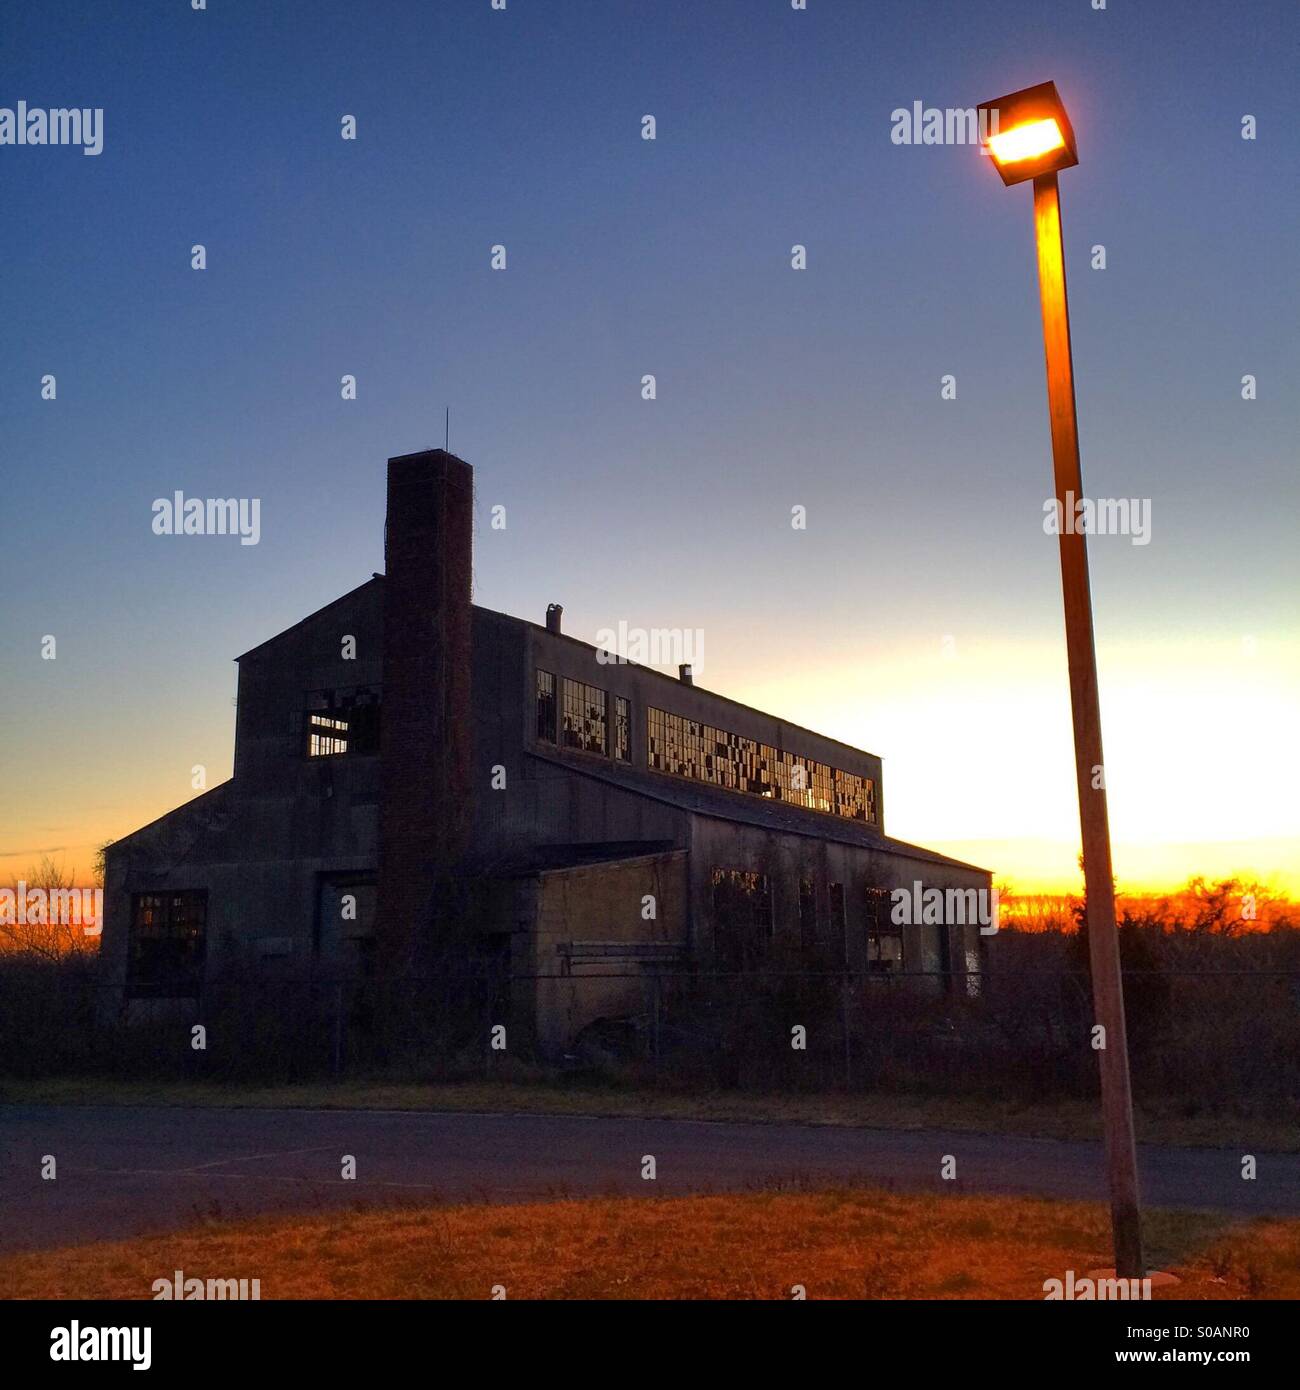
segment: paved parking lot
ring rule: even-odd
[[[788,1184],[874,1183],[908,1190],[977,1191],[1097,1199],[1104,1197],[1100,1144],[990,1135],[650,1119],[494,1114],[145,1107],[0,1106],[0,1249],[40,1248],[173,1229],[199,1219],[312,1209],[456,1201],[510,1201],[536,1197],[740,1190]],[[1258,1154],[1258,1179],[1243,1181],[1238,1151],[1144,1147],[1139,1156],[1147,1205],[1225,1209],[1246,1214],[1300,1214],[1300,1155]],[[957,1161],[957,1181],[940,1181],[940,1161],[950,1153]],[[55,1156],[57,1179],[41,1180],[44,1155]],[[656,1157],[656,1181],[641,1178],[643,1156]],[[340,1178],[345,1154],[356,1158],[356,1180]]]

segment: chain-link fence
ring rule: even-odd
[[[890,1091],[1047,1099],[1095,1094],[1097,1071],[1089,979],[1082,969],[986,970],[980,973],[726,973],[664,968],[533,975],[480,971],[421,977],[351,979],[229,977],[211,982],[195,999],[126,999],[97,980],[93,960],[55,963],[0,961],[0,1073],[15,1076],[92,1075],[281,1083],[355,1077],[418,1081],[583,1077],[614,1084],[791,1091]],[[1135,1093],[1142,1097],[1213,1107],[1300,1099],[1300,969],[1126,970],[1125,987]]]

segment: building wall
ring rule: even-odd
[[[305,695],[309,690],[350,688],[379,682],[382,621],[382,585],[373,581],[240,659],[234,778],[110,846],[106,856],[105,919],[101,948],[106,983],[119,990],[125,983],[132,895],[156,889],[207,889],[206,957],[208,974],[235,960],[242,948],[265,961],[265,969],[305,973],[314,966],[320,875],[374,873],[378,854],[378,757],[305,758]],[[356,638],[356,660],[343,660],[343,637]]]
[[[631,946],[656,943],[685,949],[688,889],[685,852],[679,851],[614,863],[548,871],[538,876],[530,968],[539,978],[535,984],[536,1043],[546,1056],[562,1052],[585,1027],[599,1019],[644,1016],[652,998],[647,988],[656,967],[629,950],[628,955],[602,954],[603,959],[572,959],[559,948],[572,945],[579,954],[583,945],[621,943]],[[647,920],[642,907],[647,896],[653,898],[655,916]]]
[[[384,580],[376,578],[239,659],[234,776],[244,795],[315,798],[318,786],[312,779],[324,765],[335,769],[335,781],[345,777],[357,782],[355,790],[377,795],[378,759],[323,759],[310,766],[304,756],[306,692],[322,689],[344,689],[381,684],[384,619]],[[348,636],[356,639],[356,659],[343,659],[343,641]]]
[[[691,895],[695,905],[693,950],[700,960],[713,958],[716,946],[711,879],[713,868],[736,869],[768,876],[773,896],[772,964],[793,969],[807,954],[801,949],[800,879],[812,879],[816,892],[819,938],[828,945],[827,961],[839,964],[830,915],[830,885],[843,884],[848,968],[858,972],[867,969],[868,889],[910,888],[918,880],[928,887],[989,889],[991,876],[985,871],[932,862],[891,849],[874,849],[770,830],[705,816],[692,817],[690,867]],[[905,971],[939,972],[945,965],[941,925],[916,923],[903,926]],[[952,928],[949,961],[964,960],[966,950],[979,951],[978,925]],[[943,987],[937,978],[923,987],[934,992]]]
[[[163,890],[205,890],[208,895],[205,960],[207,978],[244,958],[262,961],[264,969],[303,976],[314,969],[328,970],[338,965],[345,927],[318,921],[321,880],[326,876],[373,877],[377,848],[374,817],[353,812],[353,831],[341,834],[336,821],[331,834],[317,839],[314,853],[285,834],[284,801],[241,799],[228,794],[234,784],[228,783],[111,848],[106,858],[105,923],[100,953],[105,984],[121,989],[126,983],[129,926],[134,894]],[[323,950],[314,950],[319,936]]]

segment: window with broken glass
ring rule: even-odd
[[[605,690],[566,677],[562,684],[563,742],[566,747],[583,751],[608,754],[607,697]]]
[[[536,673],[536,736],[541,741],[552,743],[557,742],[557,719],[555,677],[553,673],[537,668]]]
[[[625,697],[615,696],[615,736],[614,755],[616,759],[623,761],[631,761],[631,717],[629,701]]]
[[[647,764],[649,769],[868,823],[876,822],[874,781],[710,725],[651,707],[647,714]]]
[[[308,693],[305,718],[306,756],[310,758],[339,756],[349,754],[361,756],[379,754],[380,694],[378,687],[364,686],[340,690],[319,690]]]
[[[870,973],[888,974],[901,972],[903,968],[904,950],[902,927],[891,920],[891,895],[887,888],[868,887],[866,905],[866,928],[867,968]]]

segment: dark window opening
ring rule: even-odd
[[[711,872],[711,880],[715,951],[718,963],[725,970],[742,970],[754,967],[764,955],[773,934],[773,904],[771,883],[767,875],[741,870],[715,867]]]
[[[206,936],[207,890],[182,890],[133,894],[130,939],[129,943],[127,992],[130,997],[198,997],[201,988]]]
[[[565,746],[583,751],[608,754],[607,699],[605,690],[565,677],[562,692],[563,716],[563,741]]]
[[[867,889],[866,920],[867,970],[872,973],[897,973],[902,971],[904,952],[902,928],[891,920],[889,889],[870,887]]]
[[[539,740],[555,744],[557,740],[557,722],[555,676],[549,672],[537,668],[536,673],[536,735]]]
[[[380,752],[380,695],[377,687],[358,687],[348,690],[321,690],[308,693],[305,725],[307,758],[348,755],[369,756]]]

